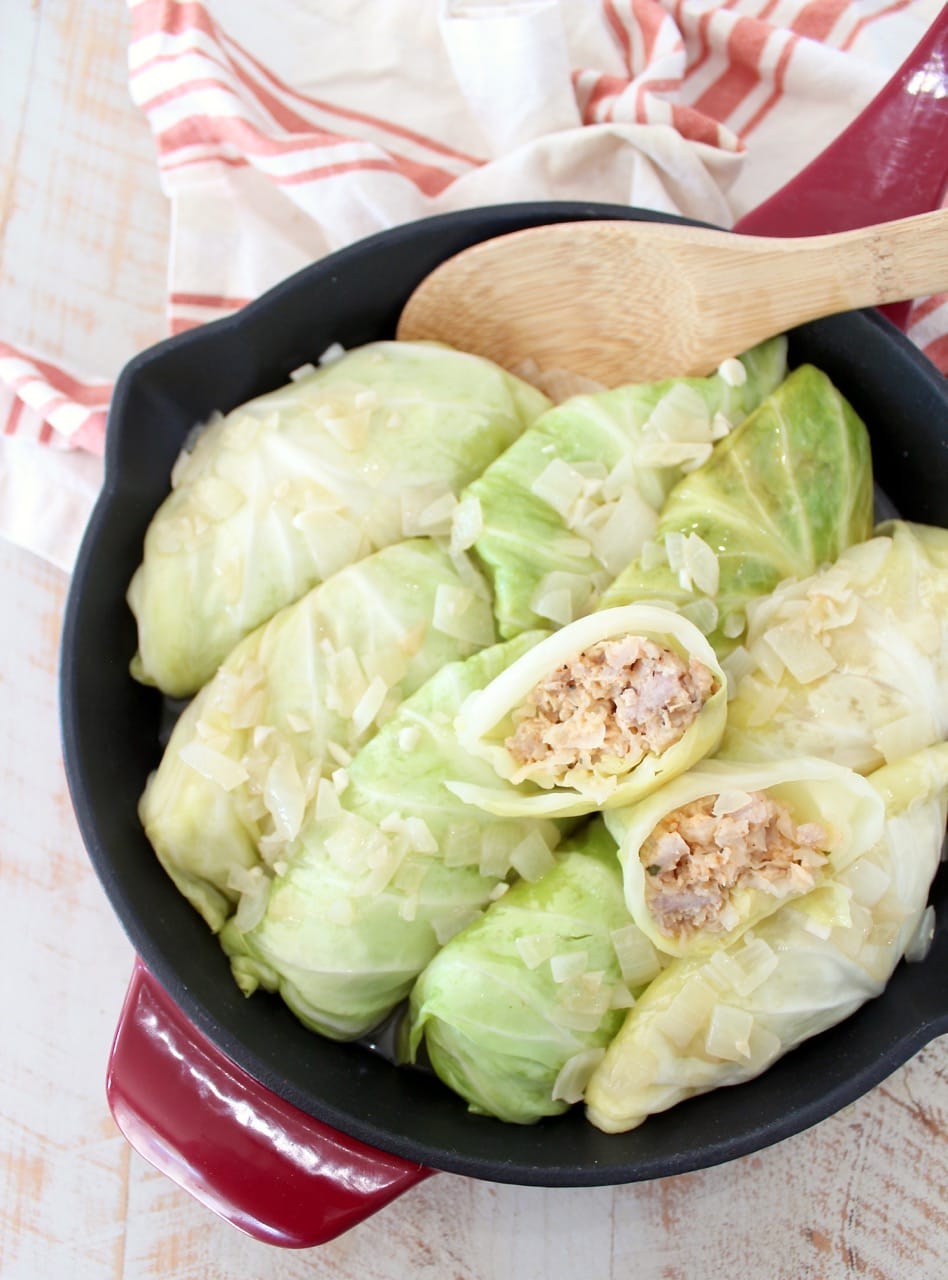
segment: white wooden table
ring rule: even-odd
[[[70,808],[60,759],[56,696],[57,647],[67,583],[63,574],[21,550],[0,542],[0,715],[0,983],[3,992],[0,1043],[0,1277],[4,1280],[219,1280],[320,1277],[342,1280],[477,1280],[489,1277],[547,1280],[634,1275],[639,1280],[771,1280],[859,1276],[924,1280],[948,1275],[948,1038],[934,1043],[873,1093],[813,1130],[731,1165],[646,1185],[578,1191],[506,1187],[441,1174],[350,1233],[319,1250],[288,1254],[253,1242],[210,1214],[130,1151],[109,1116],[103,1091],[108,1047],[132,961],[131,951],[86,860]],[[149,132],[127,97],[124,61],[126,15],[118,0],[0,0],[0,182],[3,195],[0,259],[0,334],[111,377],[132,352],[162,335],[167,212],[157,184]]]

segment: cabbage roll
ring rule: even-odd
[[[948,744],[940,744],[875,771],[870,781],[884,803],[886,816],[882,838],[839,876],[768,918],[734,947],[705,956],[676,960],[654,980],[633,1009],[590,1080],[585,1094],[589,1119],[606,1132],[622,1132],[691,1095],[753,1078],[802,1041],[845,1019],[867,1000],[881,993],[907,948],[914,950],[926,925],[926,899],[941,857],[948,797]]]
[[[300,831],[321,777],[338,770],[405,698],[443,666],[494,642],[489,588],[474,567],[451,556],[430,539],[415,539],[380,551],[321,584],[242,641],[178,719],[161,762],[139,804],[145,832],[175,884],[216,931],[234,909],[250,868],[278,860]]]
[[[783,579],[808,576],[872,533],[873,489],[870,447],[866,428],[826,376],[810,365],[796,369],[743,424],[717,445],[709,461],[679,481],[665,503],[653,540],[643,548],[642,556],[622,572],[600,599],[600,608],[659,598],[673,604],[702,628],[720,657],[734,648],[745,627],[745,608],[751,599],[769,594]]]
[[[884,819],[884,805],[868,780],[848,769],[819,759],[799,759],[754,765],[710,761],[669,783],[637,805],[605,814],[606,825],[617,843],[627,906],[634,921],[659,951],[676,956],[703,954],[730,946],[745,932],[792,899],[799,898],[842,871],[879,841]]]
[[[835,564],[801,581],[784,583],[750,610],[747,642],[726,659],[734,696],[729,706],[727,730],[720,753],[735,759],[775,759],[797,754],[818,755],[865,773],[948,737],[948,530],[893,521],[879,527],[877,536],[844,552]]]
[[[726,683],[711,646],[694,625],[669,610],[645,605],[631,605],[583,617],[529,648],[485,687],[467,699],[454,725],[462,747],[491,764],[496,775],[490,787],[460,779],[449,783],[456,796],[497,815],[571,816],[633,803],[714,751],[723,733],[726,711]]]
[[[207,425],[174,467],[171,493],[153,519],[145,539],[144,558],[131,583],[128,599],[138,624],[138,650],[132,673],[174,697],[189,696],[205,683],[232,647],[259,624],[343,567],[408,536],[448,533],[456,496],[551,403],[541,393],[488,361],[435,344],[380,342],[359,348]]]
[[[786,369],[786,340],[781,337],[768,341],[707,379],[676,379],[574,397],[546,413],[463,493],[461,506],[474,508],[468,523],[476,539],[473,544],[493,583],[499,632],[504,638],[529,628],[564,624],[590,610],[604,587],[637,556],[643,543],[654,534],[659,512],[671,488],[686,470],[707,460],[715,442],[746,417],[783,379]]]
[[[488,907],[484,915],[450,940],[422,973],[411,993],[409,1055],[414,1061],[423,1040],[430,1063],[440,1078],[466,1100],[471,1111],[522,1124],[560,1113],[581,1097],[586,1078],[619,1028],[636,991],[660,969],[654,948],[638,935],[633,954],[622,946],[629,928],[615,843],[598,818],[558,847],[555,865],[535,881],[521,880]]]
[[[220,934],[238,984],[248,995],[259,986],[278,991],[305,1025],[335,1039],[358,1038],[385,1018],[446,940],[476,917],[509,875],[538,876],[552,864],[551,852],[562,834],[555,823],[533,818],[499,819],[466,806],[443,785],[448,778],[466,777],[477,783],[493,773],[488,763],[469,756],[452,731],[455,712],[472,690],[484,685],[538,638],[529,634],[444,667],[403,704],[339,776],[320,781],[314,807],[293,846],[271,867],[258,867],[235,914]]]

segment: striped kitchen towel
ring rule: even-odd
[[[513,200],[582,199],[641,205],[729,226],[799,172],[867,104],[940,12],[935,0],[448,0],[437,5],[405,0],[269,0],[265,7],[234,0],[131,0],[130,89],[151,127],[172,219],[167,328],[173,334],[230,313],[289,273],[346,244],[394,224],[452,209]],[[0,530],[68,567],[96,488],[109,389],[106,379],[86,381],[30,353],[0,343]],[[916,305],[908,333],[941,368],[948,370],[948,300],[934,297]],[[60,523],[50,530],[51,492],[59,496]]]

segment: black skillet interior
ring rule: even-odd
[[[940,922],[926,963],[900,966],[886,992],[843,1025],[803,1045],[756,1081],[690,1101],[622,1136],[605,1136],[587,1124],[580,1111],[526,1129],[467,1114],[462,1103],[426,1073],[396,1068],[359,1045],[337,1045],[306,1032],[275,997],[241,997],[215,940],[159,867],[137,820],[136,803],[158,755],[159,696],[130,680],[127,665],[137,642],[124,591],[139,559],[146,525],[167,490],[170,468],[188,430],[215,410],[225,410],[286,381],[290,372],[338,341],[349,347],[392,335],[401,307],[414,286],[442,259],[477,241],[537,223],[607,217],[666,220],[652,213],[598,204],[511,205],[446,215],[383,233],[304,270],[234,317],[164,342],[130,362],[118,384],[109,421],[106,486],[80,552],[68,603],[60,666],[64,749],[70,787],[82,833],[96,870],[139,956],[197,1026],[264,1085],[321,1119],[372,1145],[442,1169],[498,1181],[543,1185],[596,1185],[650,1179],[726,1161],[773,1143],[825,1118],[881,1080],[935,1035],[948,1030],[948,876],[943,871],[933,891]],[[871,427],[877,480],[904,518],[948,526],[948,396],[943,379],[899,333],[873,313],[856,313],[810,324],[791,335],[791,363],[811,361],[826,371]]]

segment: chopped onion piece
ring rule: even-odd
[[[478,860],[480,875],[493,879],[503,879],[510,870],[508,827],[504,824],[486,826],[480,837],[480,854]]]
[[[418,513],[416,524],[416,532],[422,535],[431,536],[447,536],[451,533],[454,514],[458,506],[457,500],[453,493],[448,492],[442,495]]]
[[[734,425],[722,412],[718,411],[713,414],[711,422],[711,438],[715,442],[726,437],[733,429]]]
[[[592,585],[587,576],[556,570],[546,575],[539,583],[530,604],[531,609],[539,615],[564,624],[581,615],[588,607],[591,601]],[[557,614],[565,614],[568,608],[569,616],[556,616],[549,610],[556,609]]]
[[[555,952],[558,940],[553,933],[540,933],[518,937],[515,941],[515,947],[522,961],[528,969],[535,970],[545,961],[551,958]]]
[[[616,576],[639,555],[642,545],[654,533],[658,520],[657,512],[633,489],[627,489],[615,503],[606,520],[590,539],[596,557],[612,575]]]
[[[349,783],[349,774],[344,768],[340,767],[332,772],[331,779],[334,788],[337,793],[341,795],[345,790]]]
[[[794,678],[801,684],[808,684],[832,671],[836,665],[835,660],[819,641],[799,627],[778,625],[765,632],[763,639],[777,655]]]
[[[730,387],[738,387],[744,385],[747,379],[747,370],[739,359],[732,357],[724,360],[717,369],[718,376]]]
[[[554,1083],[551,1096],[553,1101],[562,1100],[571,1105],[579,1102],[583,1099],[586,1087],[594,1071],[605,1056],[605,1048],[593,1048],[576,1054],[566,1060],[560,1070]]]
[[[634,1007],[636,1001],[635,997],[629,989],[624,983],[620,982],[614,985],[610,1000],[610,1009],[626,1009]]]
[[[342,812],[338,789],[330,779],[321,778],[317,786],[314,813],[316,820],[322,822],[338,817]]]
[[[405,821],[405,833],[410,849],[419,853],[437,853],[439,849],[438,842],[425,821],[419,816],[409,816]]]
[[[340,744],[334,741],[327,742],[327,749],[330,755],[337,764],[346,767],[352,762],[353,757],[351,753]]]
[[[906,961],[916,963],[925,959],[931,947],[934,937],[936,920],[935,909],[930,903],[923,912],[918,925],[907,945],[904,954]]]
[[[555,860],[546,842],[539,832],[533,831],[512,850],[509,860],[511,866],[526,881],[537,882],[555,866]]]
[[[618,961],[624,982],[633,989],[638,989],[648,984],[661,971],[661,964],[657,951],[645,933],[633,922],[611,932],[610,939]]]
[[[232,791],[249,780],[246,768],[242,764],[215,750],[199,740],[195,739],[178,749],[178,755],[182,762],[227,792]]]
[[[561,459],[552,460],[531,485],[531,491],[563,517],[567,517],[572,507],[583,492],[585,482],[583,476]]]
[[[509,890],[510,886],[506,881],[500,881],[492,888],[488,896],[489,901],[497,901]]]
[[[584,950],[578,950],[571,952],[566,952],[553,955],[550,959],[550,967],[553,981],[559,984],[578,977],[585,973],[588,963],[588,952]]]
[[[375,676],[354,708],[352,714],[353,729],[357,735],[361,735],[375,719],[385,700],[389,688],[380,676]]]
[[[686,442],[700,442],[708,440],[710,433],[710,413],[705,400],[695,388],[684,382],[675,382],[663,395],[649,417],[648,426],[667,440]]]
[[[735,610],[725,616],[721,627],[723,635],[730,639],[735,639],[743,633],[746,627],[746,616],[742,610]]]
[[[643,543],[639,555],[639,562],[641,569],[645,572],[649,572],[669,562],[666,548],[663,544],[650,539]]]
[[[318,364],[321,366],[327,365],[340,359],[346,354],[346,350],[339,342],[333,342],[328,346],[318,358]]]
[[[686,538],[683,551],[683,564],[696,588],[708,596],[713,596],[717,594],[719,583],[719,564],[717,554],[697,533],[691,533]]]
[[[284,745],[274,759],[268,771],[263,794],[263,799],[274,821],[275,832],[282,840],[289,841],[295,839],[301,827],[306,803],[305,791],[292,752]]]
[[[294,382],[301,381],[311,376],[317,372],[316,366],[308,362],[289,372],[289,379]]]
[[[778,964],[778,956],[765,940],[757,937],[745,942],[743,948],[733,954],[733,958],[740,967],[740,977],[735,976],[732,984],[737,994],[743,997],[750,995],[774,972]]]
[[[720,1003],[714,1006],[705,1042],[706,1053],[710,1056],[736,1062],[748,1059],[751,1053],[749,1041],[755,1020],[750,1012]]]
[[[879,902],[891,885],[891,876],[883,869],[866,857],[861,857],[837,877],[840,883],[851,890],[853,901],[866,908],[871,908]]]
[[[416,725],[409,725],[401,729],[398,734],[398,748],[404,752],[410,752],[416,749],[421,740],[422,734],[421,728]]]
[[[685,551],[685,535],[678,532],[670,532],[665,535],[664,542],[665,552],[668,564],[671,570],[676,573],[685,567],[684,559]]]
[[[673,999],[666,1010],[655,1021],[655,1025],[677,1048],[684,1050],[707,1020],[709,1011],[714,1005],[714,992],[708,983],[698,974],[689,979]]]
[[[483,531],[483,512],[479,498],[474,494],[464,494],[453,513],[450,535],[450,552],[454,554],[472,547]]]

